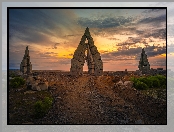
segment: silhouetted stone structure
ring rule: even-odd
[[[139,67],[139,69],[142,73],[143,74],[149,73],[150,69],[150,65],[148,61],[147,56],[145,53],[144,48],[142,50],[141,57],[139,63],[138,69]]]
[[[28,47],[27,45],[23,59],[20,65],[20,72],[22,72],[24,74],[28,74],[32,73],[32,65],[30,61],[29,50],[28,51]]]
[[[83,73],[83,67],[86,59],[87,62],[88,68],[88,73],[91,74],[98,75],[102,75],[103,71],[103,63],[101,59],[100,53],[98,52],[97,48],[94,44],[93,38],[91,36],[89,30],[89,28],[87,27],[83,36],[82,37],[80,42],[77,48],[74,53],[73,58],[71,60],[71,67],[70,69],[71,75],[82,75]],[[88,40],[88,43],[85,43],[86,39]],[[85,55],[85,51],[87,51],[87,55]]]

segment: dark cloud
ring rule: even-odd
[[[79,18],[79,24],[86,27],[87,26],[91,28],[95,28],[94,33],[95,35],[100,36],[111,38],[113,38],[110,36],[115,34],[124,35],[131,35],[135,34],[142,37],[146,37],[151,36],[155,38],[159,37],[161,39],[165,39],[166,35],[165,27],[166,28],[165,22],[166,24],[166,17],[165,10],[160,10],[160,8],[158,12],[158,10],[148,10],[146,11],[152,12],[156,12],[155,16],[149,13],[148,12],[145,16],[141,16],[140,18],[136,16],[126,17],[128,18],[121,16],[123,17],[116,17],[110,16],[103,18],[91,19],[93,18]],[[147,36],[142,36],[145,35]]]
[[[126,41],[116,44],[116,46],[120,46],[119,49],[123,49],[126,48],[126,49],[130,47],[131,46],[137,47],[137,43],[143,43],[144,45],[148,45],[148,39],[141,37],[128,37],[128,39]]]
[[[151,30],[145,31],[141,30],[138,30],[132,31],[139,36],[135,37],[128,37],[128,39],[126,41],[118,43],[118,44],[115,45],[117,46],[121,46],[125,45],[129,46],[134,45],[135,47],[137,43],[143,43],[144,45],[148,45],[149,42],[156,42],[151,38],[154,38],[166,40],[166,29],[155,29]]]
[[[139,20],[138,24],[150,24],[150,23],[154,25],[158,24],[159,26],[159,23],[166,23],[166,15],[165,14],[155,17],[151,17],[151,16],[144,18],[140,20]]]
[[[84,18],[79,18],[78,23],[83,26],[85,27],[96,28],[107,28],[118,27],[127,23],[131,22],[133,19],[132,17],[124,18],[126,17],[121,16],[119,17],[114,17],[116,18],[111,17],[105,18],[104,19],[100,18],[93,20],[94,19]]]
[[[44,45],[48,45],[54,43],[50,38],[51,37],[61,37],[65,36],[65,32],[67,33],[74,31],[75,33],[79,33],[77,31],[73,29],[76,26],[70,26],[75,23],[75,17],[76,17],[72,12],[71,10],[51,9],[47,10],[43,9],[10,9],[9,14],[9,39],[13,41],[16,40],[31,43],[35,43]],[[66,26],[66,31],[62,30],[62,24],[65,28]]]
[[[90,26],[96,29],[93,30],[93,31],[96,36],[107,37],[108,37],[109,40],[117,40],[117,38],[111,36],[116,34],[130,36],[135,35],[138,37],[135,37],[126,41],[125,43],[121,42],[121,43],[117,45],[123,44],[126,45],[126,43],[129,43],[129,45],[140,42],[147,44],[147,42],[143,40],[152,37],[166,40],[166,24],[165,26],[166,20],[166,15],[159,15],[158,13],[158,16],[153,16],[153,17],[149,15],[149,17],[143,18],[141,19],[137,22],[133,20],[133,18],[123,26],[121,26],[117,24],[114,26],[111,24],[115,23],[119,23],[119,18],[118,20],[115,18],[109,19],[111,18],[100,19],[94,20],[85,18],[83,21],[81,21],[82,24],[87,26],[89,21],[89,28]],[[108,19],[107,24],[108,25],[104,25],[103,22],[106,19]],[[124,18],[123,16],[122,19]],[[111,26],[108,26],[109,25]],[[111,27],[113,28],[110,28]]]
[[[129,38],[125,41],[121,43],[116,44],[116,46],[121,46],[128,45],[126,46],[136,45],[134,44],[142,42],[142,37],[127,37]],[[143,39],[143,41],[144,41],[144,40]]]
[[[137,35],[141,35],[144,34],[145,31],[143,30],[135,30]]]
[[[103,60],[104,58],[104,61],[117,60],[115,61],[120,60],[139,60],[141,55],[142,49],[142,47],[138,47],[136,48],[131,48],[127,49],[123,48],[121,50],[121,48],[117,51],[112,52],[108,53],[101,54]],[[151,46],[147,46],[145,49],[145,53],[146,53],[148,57],[154,57],[159,55],[167,53],[166,52],[166,47]]]
[[[110,53],[111,55],[116,56],[120,56],[124,55],[128,56],[132,56],[136,55],[140,53],[142,48],[140,47],[136,47],[138,48],[131,48],[127,50],[123,49],[115,52]]]
[[[166,54],[166,47],[165,46],[161,47],[155,46],[149,46],[145,48],[146,52],[146,54],[150,57],[152,57],[163,54]]]
[[[27,10],[19,9],[10,9],[9,14],[9,29],[10,35],[11,37],[15,37],[26,42],[35,43],[41,42],[48,41],[48,39],[43,33],[47,34],[51,34],[51,29],[57,28],[56,27],[55,22],[53,22],[53,20],[41,10],[37,9],[25,9]]]
[[[153,37],[153,38],[166,39],[166,29],[157,29],[153,30],[149,32],[144,34],[143,36],[146,38]]]
[[[166,10],[148,10],[146,11],[153,12],[157,12],[155,13],[157,14],[153,15],[149,13],[147,13],[146,17],[143,17],[140,19],[138,21],[134,26],[138,27],[133,31],[133,32],[143,39],[144,38],[148,38],[152,37],[155,38],[164,39],[165,41],[166,37],[166,15],[164,11]],[[160,11],[162,12],[159,12]]]
[[[131,48],[128,50],[123,49],[123,50],[120,49],[119,51],[109,52],[111,53],[106,53],[101,55],[102,57],[102,61],[104,58],[104,61],[109,61],[114,60],[112,61],[125,60],[135,60],[134,56],[138,56],[141,52],[142,48],[140,47],[136,48]]]
[[[53,47],[51,48],[53,49],[57,49],[57,46],[61,43],[55,43]]]

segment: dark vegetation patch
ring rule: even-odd
[[[39,118],[43,117],[47,112],[48,114],[48,112],[51,107],[53,102],[53,98],[47,97],[45,97],[43,101],[41,100],[40,100],[36,102],[35,101],[34,108],[34,113],[36,118]]]
[[[32,122],[37,118],[41,118],[48,112],[52,105],[52,98],[51,94],[47,91],[25,91],[24,89],[16,91],[16,89],[10,89],[9,98],[9,124],[21,124],[25,123]]]
[[[25,80],[21,77],[14,77],[10,82],[10,87],[15,88],[17,88],[24,85],[25,84]]]

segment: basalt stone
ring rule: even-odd
[[[138,67],[140,71],[144,74],[149,73],[150,69],[150,65],[148,61],[147,56],[145,53],[144,48],[142,50],[141,57],[139,62],[139,66]]]
[[[27,45],[23,59],[20,65],[20,72],[24,74],[31,74],[32,72],[32,65],[30,61],[29,50],[28,51],[28,47]]]
[[[43,82],[45,83],[40,83],[38,84],[39,88],[43,91],[44,90],[48,90],[48,82]]]
[[[86,60],[88,67],[88,72],[89,74],[102,75],[103,73],[103,63],[101,59],[100,53],[98,52],[97,48],[94,44],[93,38],[91,36],[89,30],[89,28],[87,27],[83,36],[82,37],[80,42],[77,48],[74,53],[73,58],[71,60],[71,67],[70,69],[71,75],[82,75],[83,73],[83,67]],[[86,40],[88,40],[88,43],[85,43]],[[87,50],[87,55],[85,55],[85,53]]]
[[[41,91],[40,86],[39,88],[38,83],[34,83],[33,85],[32,83],[32,88],[31,89],[35,91]]]

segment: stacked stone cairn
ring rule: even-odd
[[[20,65],[20,72],[24,73],[22,74],[27,74],[27,75],[32,73],[32,65],[30,61],[29,50],[28,51],[28,47],[27,45],[23,59]]]
[[[86,60],[88,68],[88,72],[89,74],[93,74],[98,76],[103,74],[103,63],[101,59],[100,53],[98,52],[97,48],[94,44],[93,38],[91,36],[89,30],[89,28],[87,27],[83,36],[82,37],[80,42],[77,48],[74,53],[73,58],[71,60],[71,66],[70,71],[71,75],[82,75],[83,73],[83,68],[85,61]],[[88,40],[88,43],[85,43],[86,39]],[[87,50],[87,55],[85,55],[85,51]]]
[[[148,61],[147,56],[145,53],[144,47],[142,50],[141,57],[139,62],[139,66],[138,67],[141,72],[143,73],[141,74],[146,74],[150,72],[150,65]]]

